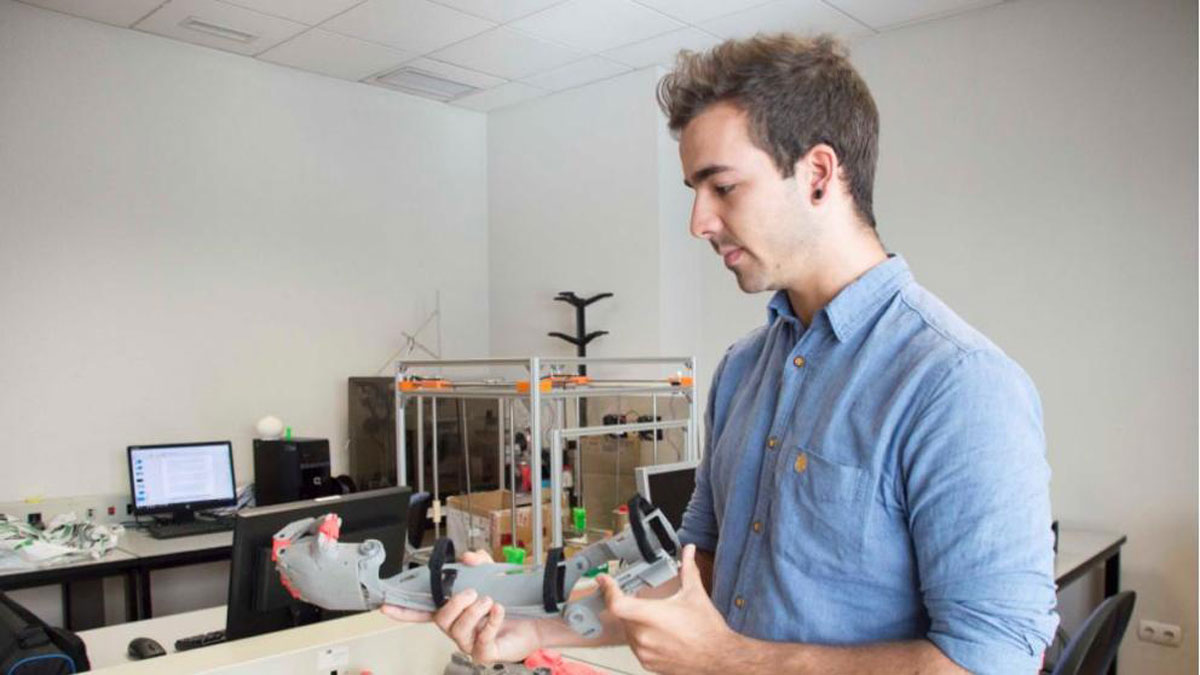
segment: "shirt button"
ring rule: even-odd
[[[740,609],[745,606],[745,599],[741,596],[737,596],[734,602],[735,606]]]
[[[755,521],[752,526],[753,531],[756,533],[760,533],[762,530],[762,521]]]
[[[802,452],[798,454],[798,455],[794,464],[794,470],[798,473],[804,473],[807,467],[807,457],[806,453]]]
[[[767,448],[771,449],[775,448],[778,444],[778,438],[773,436],[767,439]]]
[[[806,362],[803,356],[798,356],[793,359],[793,363],[798,369],[804,366]]]

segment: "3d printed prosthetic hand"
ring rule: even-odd
[[[502,563],[468,566],[453,563],[455,550],[448,537],[437,541],[427,567],[414,568],[387,579],[379,579],[379,569],[386,555],[381,542],[370,539],[359,544],[337,543],[341,520],[334,513],[292,522],[274,535],[272,556],[284,586],[295,597],[329,610],[367,610],[386,604],[426,611],[437,611],[454,592],[470,588],[504,606],[509,616],[539,618],[560,615],[577,634],[591,638],[602,630],[598,616],[605,604],[599,592],[568,602],[571,590],[587,571],[615,559],[621,564],[613,578],[625,593],[633,593],[645,586],[656,587],[676,576],[680,546],[675,531],[661,512],[638,495],[629,501],[630,525],[621,533],[591,545],[564,561],[562,548],[549,549],[545,564],[533,567]]]

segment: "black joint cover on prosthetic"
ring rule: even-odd
[[[435,606],[439,608],[444,606],[453,590],[453,585],[457,575],[456,569],[442,570],[447,561],[453,562],[455,558],[455,550],[452,540],[448,538],[441,538],[435,543],[428,563],[431,595]]]
[[[630,516],[630,527],[634,536],[636,544],[642,556],[647,563],[654,563],[658,557],[649,542],[642,518],[644,514],[648,515],[658,509],[640,495],[636,494],[629,501],[627,505]]]
[[[557,613],[559,603],[564,600],[565,571],[564,554],[563,548],[558,547],[549,549],[543,572],[543,607],[547,613]]]

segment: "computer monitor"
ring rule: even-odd
[[[635,467],[635,479],[638,492],[642,497],[658,507],[677,531],[681,527],[683,515],[695,489],[695,474],[699,461],[686,461],[675,463]]]
[[[194,511],[235,505],[237,501],[231,441],[211,441],[203,442],[129,446],[127,450],[131,493],[135,515],[171,514],[173,520],[185,521],[194,519]]]
[[[385,547],[386,557],[380,569],[381,579],[400,573],[403,561],[411,488],[396,487],[240,510],[235,519],[226,624],[226,639],[233,640],[347,615],[353,613],[326,611],[293,598],[283,588],[271,558],[272,536],[290,522],[335,512],[342,520],[339,541],[359,543],[367,539],[378,539]]]

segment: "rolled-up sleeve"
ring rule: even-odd
[[[904,478],[909,521],[918,562],[922,596],[931,620],[927,638],[952,660],[974,673],[1034,673],[1040,669],[1043,651],[1052,638],[1057,622],[1049,492],[1050,471],[1046,461],[1041,406],[1032,382],[1017,365],[998,351],[982,350],[964,354],[942,372],[920,408],[904,447]]]
[[[684,514],[681,528],[678,534],[681,544],[693,544],[700,550],[715,551],[718,537],[718,523],[714,508],[712,487],[709,476],[712,464],[712,453],[716,414],[720,378],[729,356],[725,356],[720,362],[714,372],[709,391],[704,420],[704,449],[702,459],[696,473],[696,482],[694,490]]]

